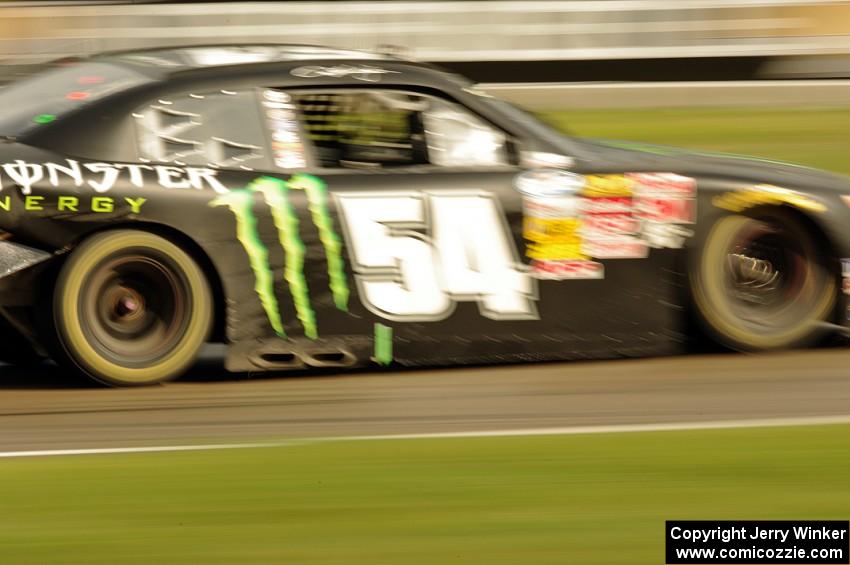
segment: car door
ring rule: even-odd
[[[308,221],[301,231],[309,265],[309,287],[321,336],[372,334],[374,323],[389,324],[396,328],[398,356],[411,357],[404,350],[405,334],[451,339],[443,328],[453,325],[454,336],[475,335],[483,330],[478,319],[535,319],[534,285],[522,266],[509,220],[498,192],[502,187],[506,192],[517,169],[508,160],[504,145],[494,146],[482,165],[462,163],[463,155],[445,156],[442,167],[433,166],[427,158],[421,112],[421,95],[360,89],[337,91],[315,89],[288,91],[299,116],[308,151],[304,156],[313,180],[326,189],[330,221],[344,245],[345,277],[334,278],[327,235],[315,218]],[[289,125],[278,124],[271,137],[278,139],[276,159],[281,163],[293,159]],[[516,289],[503,289],[517,304],[503,306],[490,294],[507,277],[515,277]],[[464,208],[477,217],[478,232],[467,233],[457,229],[472,225],[453,221]],[[464,253],[448,254],[441,248],[463,251],[467,246],[484,271],[470,271]],[[343,279],[348,288],[348,301],[341,307],[340,285]],[[309,191],[298,191],[308,201],[299,203],[308,212],[312,206]],[[416,344],[416,354],[421,357],[422,349]],[[448,245],[457,238],[458,246]]]
[[[266,206],[263,193],[252,183],[267,174],[278,172],[274,163],[256,87],[244,87],[161,94],[133,112],[140,162],[154,164],[166,164],[172,167],[177,180],[183,170],[205,170],[216,185],[214,191],[172,191],[170,199],[151,199],[145,217],[160,223],[178,226],[203,248],[216,268],[227,300],[221,315],[227,317],[226,338],[235,343],[260,339],[266,336],[287,335],[282,320],[288,319],[276,307],[284,261],[283,252],[276,243],[278,235],[270,207]]]
[[[583,252],[578,215],[597,224],[628,221],[620,175],[580,175],[532,161],[520,167],[519,151],[535,140],[511,138],[496,124],[447,97],[359,86],[350,88],[285,90],[269,88],[202,92],[158,99],[136,114],[142,159],[152,162],[213,167],[222,194],[180,193],[208,200],[186,229],[207,251],[220,274],[226,295],[227,337],[232,343],[228,366],[239,370],[277,359],[268,366],[280,366],[282,350],[342,352],[344,363],[367,360],[377,326],[395,332],[395,358],[411,363],[470,362],[498,360],[591,357],[644,346],[670,324],[670,310],[656,307],[672,288],[659,254],[619,238],[594,258]],[[152,216],[179,226],[187,208],[150,202]]]
[[[591,176],[595,191],[578,200],[579,192],[587,190],[585,177],[546,167],[520,168],[518,150],[527,140],[512,139],[497,126],[456,102],[436,95],[360,87],[289,90],[306,143],[305,164],[327,190],[331,210],[345,246],[344,259],[351,286],[347,310],[326,308],[318,312],[319,323],[333,332],[358,335],[377,323],[392,326],[397,336],[396,355],[410,362],[481,362],[498,360],[597,356],[618,347],[624,350],[670,321],[669,314],[654,307],[658,285],[665,284],[658,276],[657,261],[638,240],[625,238],[598,251],[605,258],[592,258],[581,251],[577,205],[596,206],[596,223],[623,221],[624,195],[617,192],[622,175]],[[331,288],[331,280],[322,281],[322,268],[311,267],[317,289]],[[322,264],[322,252],[308,258]],[[326,295],[323,305],[333,304],[333,297]]]

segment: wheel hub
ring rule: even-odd
[[[181,336],[186,319],[184,314],[188,298],[185,288],[166,258],[155,255],[127,254],[106,262],[92,274],[83,308],[86,313],[86,330],[104,352],[126,363],[143,363],[167,352]]]
[[[120,287],[112,309],[117,319],[130,320],[136,319],[144,315],[145,309],[145,303],[144,298],[139,292],[132,288]]]
[[[808,300],[805,284],[809,269],[805,251],[800,241],[784,229],[782,225],[771,221],[758,220],[750,223],[739,233],[728,249],[726,257],[726,270],[727,291],[734,300],[732,304],[740,318],[762,326],[773,320],[789,316]]]
[[[770,260],[751,256],[743,253],[733,253],[728,256],[730,270],[732,274],[734,289],[739,298],[748,302],[760,304],[769,303],[781,285],[782,273]]]

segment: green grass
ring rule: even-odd
[[[701,108],[697,109],[668,109],[588,110],[545,112],[540,114],[544,120],[558,127],[583,136],[664,144],[699,149],[765,157],[850,174],[850,108],[773,108],[765,109],[753,108],[741,109]]]
[[[509,438],[447,439],[317,443],[289,447],[221,451],[12,459],[0,460],[0,563],[332,563],[405,564],[460,563],[505,564],[529,563],[634,564],[662,563],[664,519],[847,519],[850,506],[849,426],[818,427]]]

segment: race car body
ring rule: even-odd
[[[564,136],[513,107],[477,91],[466,80],[425,65],[374,54],[308,47],[259,45],[242,47],[208,46],[106,54],[69,63],[0,92],[0,231],[0,301],[8,333],[6,360],[28,347],[111,384],[148,384],[179,376],[208,339],[228,343],[227,368],[242,371],[394,363],[418,365],[651,355],[679,351],[697,320],[710,337],[736,349],[757,350],[806,345],[843,320],[841,257],[850,257],[850,210],[844,200],[850,188],[845,178],[791,165]]]

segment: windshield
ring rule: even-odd
[[[514,121],[527,124],[538,134],[548,138],[549,137],[559,139],[569,135],[569,132],[560,130],[545,121],[539,116],[523,109],[507,101],[493,96],[485,98],[487,103],[496,108],[504,115]]]
[[[53,121],[59,117],[111,94],[151,80],[150,78],[131,69],[102,62],[72,62],[46,71],[8,86],[0,90],[0,135],[17,137],[35,128]]]
[[[504,100],[490,96],[481,98],[484,102],[494,108],[507,118],[517,123],[523,124],[526,130],[539,139],[546,142],[558,150],[574,158],[580,159],[586,157],[585,151],[582,147],[582,140],[556,128],[548,124],[538,116],[522,109]]]

